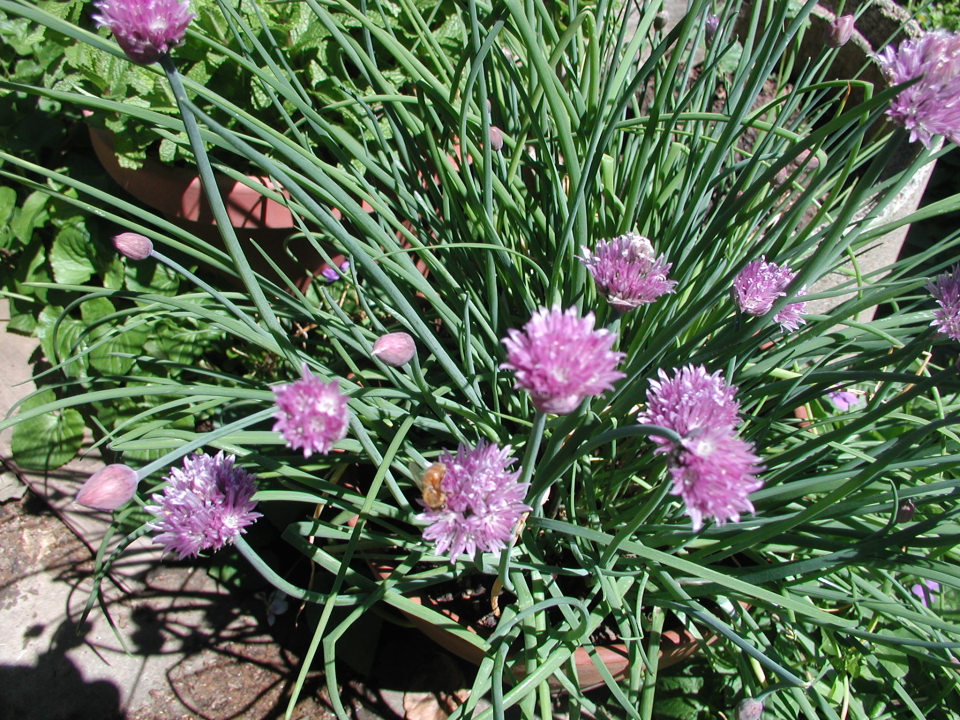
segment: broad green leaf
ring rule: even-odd
[[[142,353],[144,344],[148,337],[146,329],[140,327],[125,329],[118,333],[113,334],[109,340],[92,349],[89,356],[90,365],[104,374],[120,376],[127,374],[133,366],[136,360],[136,356]]]
[[[80,306],[81,314],[84,323],[89,326],[106,317],[114,313],[116,310],[112,302],[107,297],[98,297],[84,301]]]
[[[16,237],[24,244],[28,243],[35,228],[41,226],[47,220],[46,207],[48,197],[44,192],[35,191],[27,197],[16,216],[11,223],[11,227]]]
[[[179,277],[176,273],[160,263],[149,259],[139,262],[126,264],[125,283],[128,290],[135,292],[155,293],[165,295],[171,295],[175,294],[179,285]]]
[[[83,419],[79,412],[71,408],[66,408],[28,419],[14,426],[11,439],[11,448],[15,461],[23,468],[45,471],[55,469],[69,462],[77,453],[81,446],[85,427]],[[21,412],[33,409],[45,404],[54,402],[57,398],[53,390],[45,390],[25,402],[21,407]]]
[[[47,306],[40,313],[36,335],[40,341],[44,355],[50,363],[55,364],[71,358],[87,343],[79,344],[86,326],[79,321],[69,317],[63,318],[58,326],[56,323],[63,309],[55,306]],[[68,377],[77,378],[85,375],[88,361],[85,355],[72,360],[63,367],[63,371]]]
[[[92,246],[89,234],[84,226],[72,225],[63,228],[57,235],[50,251],[49,258],[57,282],[65,284],[82,284],[88,281],[95,272],[95,265],[94,260],[95,250]]]

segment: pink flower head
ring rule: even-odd
[[[592,311],[581,319],[573,307],[564,312],[556,305],[551,311],[543,308],[535,312],[522,331],[514,329],[508,330],[508,337],[501,339],[507,350],[507,361],[499,367],[515,371],[515,387],[524,389],[530,393],[534,407],[542,412],[560,415],[574,411],[585,397],[597,395],[613,387],[613,382],[626,375],[615,368],[625,354],[611,350],[617,336],[604,329],[594,330],[595,319]]]
[[[904,40],[896,50],[888,45],[875,58],[889,83],[896,85],[918,78],[922,78],[898,94],[887,111],[888,116],[896,123],[910,132],[910,142],[920,140],[926,147],[930,147],[933,135],[941,135],[956,143],[960,142],[960,33],[939,30],[927,33],[915,40]]]
[[[303,450],[304,456],[308,458],[315,452],[326,455],[332,447],[346,436],[349,423],[347,400],[338,390],[336,382],[325,383],[310,372],[305,362],[302,366],[302,378],[290,384],[273,387],[277,409],[273,416],[276,420],[273,430],[280,433],[290,448]]]
[[[111,464],[90,476],[76,495],[75,502],[84,506],[103,511],[113,511],[130,501],[136,493],[139,480],[137,473],[128,466],[121,464]]]
[[[939,332],[954,340],[960,341],[960,264],[948,272],[938,275],[933,281],[926,284],[926,288],[933,296],[940,307],[933,311],[934,319],[931,323]]]
[[[739,423],[739,404],[735,397],[736,389],[725,381],[720,370],[710,375],[703,366],[687,365],[677,370],[671,378],[663,369],[658,371],[660,380],[650,380],[651,387],[647,394],[647,407],[638,417],[640,423],[663,426],[685,437],[693,431],[715,427],[736,427]],[[657,442],[668,443],[668,439],[653,437]]]
[[[634,233],[629,233],[610,240],[598,242],[594,253],[584,246],[580,247],[584,256],[578,258],[588,269],[600,293],[615,310],[625,312],[644,304],[650,303],[663,294],[672,292],[676,282],[666,279],[671,264],[664,261],[664,256],[656,257],[650,241]]]
[[[255,492],[255,476],[235,466],[235,457],[220,452],[215,456],[203,454],[186,457],[182,469],[172,468],[162,493],[152,495],[154,505],[144,508],[157,518],[147,526],[160,533],[153,542],[163,545],[165,550],[176,552],[181,559],[191,556],[196,557],[200,551],[210,549],[217,550],[230,543],[261,515],[253,511],[257,503],[251,499]]]
[[[519,470],[511,472],[507,469],[516,461],[510,456],[511,446],[501,449],[495,444],[480,441],[473,450],[462,443],[454,456],[445,450],[438,459],[446,468],[440,487],[447,499],[442,508],[421,513],[416,519],[430,524],[422,533],[425,540],[434,542],[436,555],[448,554],[452,563],[462,554],[472,556],[477,552],[491,552],[503,549],[512,538],[521,516],[532,509],[523,502],[530,483],[518,483]]]
[[[187,27],[195,15],[189,12],[189,3],[176,0],[99,0],[94,3],[99,13],[91,16],[98,26],[109,28],[120,47],[133,62],[145,65],[152,64],[182,41]]]
[[[672,482],[671,494],[680,496],[684,502],[686,514],[691,518],[694,531],[699,531],[705,518],[712,518],[722,525],[728,520],[738,521],[741,513],[755,511],[748,495],[764,484],[756,476],[762,469],[750,443],[736,437],[739,405],[735,398],[736,388],[727,384],[720,372],[708,374],[704,367],[688,365],[676,371],[672,377],[659,370],[660,381],[650,380],[651,386],[647,393],[647,407],[638,417],[639,422],[668,428],[682,437],[678,446],[664,436],[651,438],[659,445],[656,454],[668,454],[668,467]]]
[[[734,297],[741,311],[754,316],[762,316],[768,314],[778,298],[786,296],[786,289],[796,275],[788,266],[766,261],[762,255],[760,259],[749,262],[736,277],[733,284]],[[774,316],[774,320],[779,323],[784,331],[794,330],[806,322],[802,317],[806,307],[805,301],[786,305]],[[805,285],[796,292],[796,296],[803,296],[807,290]]]
[[[739,521],[741,513],[754,513],[754,508],[748,497],[750,493],[761,488],[764,483],[755,476],[761,469],[751,444],[736,437],[733,427],[715,427],[695,431],[683,438],[680,448],[675,450],[669,463],[669,470],[673,483],[670,493],[682,497],[685,505],[685,513],[691,518],[694,532],[701,528],[704,518],[714,518],[719,526],[728,520]]]

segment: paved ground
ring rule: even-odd
[[[75,505],[71,499],[85,478],[103,464],[95,452],[79,457],[59,471],[45,475],[15,471],[9,463],[9,430],[0,436],[0,633],[0,718],[46,720],[208,718],[264,718],[281,716],[290,679],[299,665],[303,631],[293,627],[292,614],[278,617],[274,628],[267,625],[266,603],[251,594],[231,594],[210,579],[202,566],[163,562],[157,549],[145,537],[126,549],[103,593],[116,631],[98,606],[81,625],[80,618],[91,589],[95,553],[109,524],[107,516]],[[0,300],[0,416],[32,388],[30,360],[37,342],[4,332],[7,305]],[[313,680],[296,717],[331,718]]]

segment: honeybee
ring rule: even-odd
[[[447,498],[441,487],[446,470],[446,466],[441,463],[432,463],[422,474],[415,472],[413,474],[414,480],[421,492],[424,504],[432,511],[444,510]]]

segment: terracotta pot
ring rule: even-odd
[[[280,280],[267,263],[259,262],[261,255],[252,242],[269,254],[272,261],[302,288],[330,267],[305,237],[291,237],[299,230],[288,207],[263,195],[256,189],[218,173],[217,183],[229,217],[249,261],[257,272],[275,281]],[[190,170],[169,165],[147,156],[141,168],[125,168],[119,164],[114,151],[114,134],[106,129],[88,126],[92,145],[98,159],[110,177],[136,199],[161,213],[165,218],[213,245],[225,249],[198,176]],[[273,191],[278,189],[268,177],[247,176],[251,183]],[[428,271],[425,261],[418,259],[415,266],[426,278]],[[330,256],[338,268],[345,258],[341,253]],[[373,213],[373,206],[362,200],[361,207],[364,212]],[[333,207],[330,212],[337,221],[342,218],[341,210]],[[397,236],[403,248],[409,248],[409,244],[398,231]],[[404,221],[404,226],[412,230],[411,221]],[[456,166],[456,160],[451,156],[450,161]]]
[[[449,652],[475,665],[479,665],[485,656],[482,650],[451,632],[412,614],[404,613],[405,617],[428,637]],[[688,658],[698,650],[699,643],[693,636],[685,631],[668,630],[662,633],[658,657],[658,670],[666,669]],[[629,667],[629,656],[626,646],[620,642],[607,646],[596,646],[595,652],[615,680],[623,678]],[[605,683],[586,648],[578,648],[573,655],[581,690],[593,689]],[[390,574],[391,568],[381,565],[370,567],[382,579]],[[455,622],[460,623],[458,615],[437,607],[432,607]],[[424,596],[416,595],[409,598],[418,604],[424,604]],[[712,644],[717,638],[708,634],[705,638],[706,644]],[[522,665],[515,668],[515,672],[520,678],[525,671]],[[560,689],[560,684],[552,678],[548,681],[556,689]],[[469,632],[475,632],[469,625]]]
[[[261,261],[261,255],[253,246],[253,241],[267,253],[286,275],[302,286],[329,267],[322,257],[305,238],[288,239],[298,230],[288,207],[264,196],[257,190],[221,174],[216,180],[229,217],[247,257],[256,271],[274,280],[278,279],[267,263]],[[120,165],[114,152],[114,134],[106,129],[88,126],[92,145],[99,161],[109,176],[127,192],[141,202],[162,214],[165,218],[207,242],[223,249],[221,238],[198,176],[191,170],[166,164],[148,156],[140,168],[125,168]],[[269,178],[249,176],[251,182],[272,190],[277,189]],[[339,265],[344,259],[341,255],[330,258]],[[364,209],[372,213],[372,208],[364,203]]]

